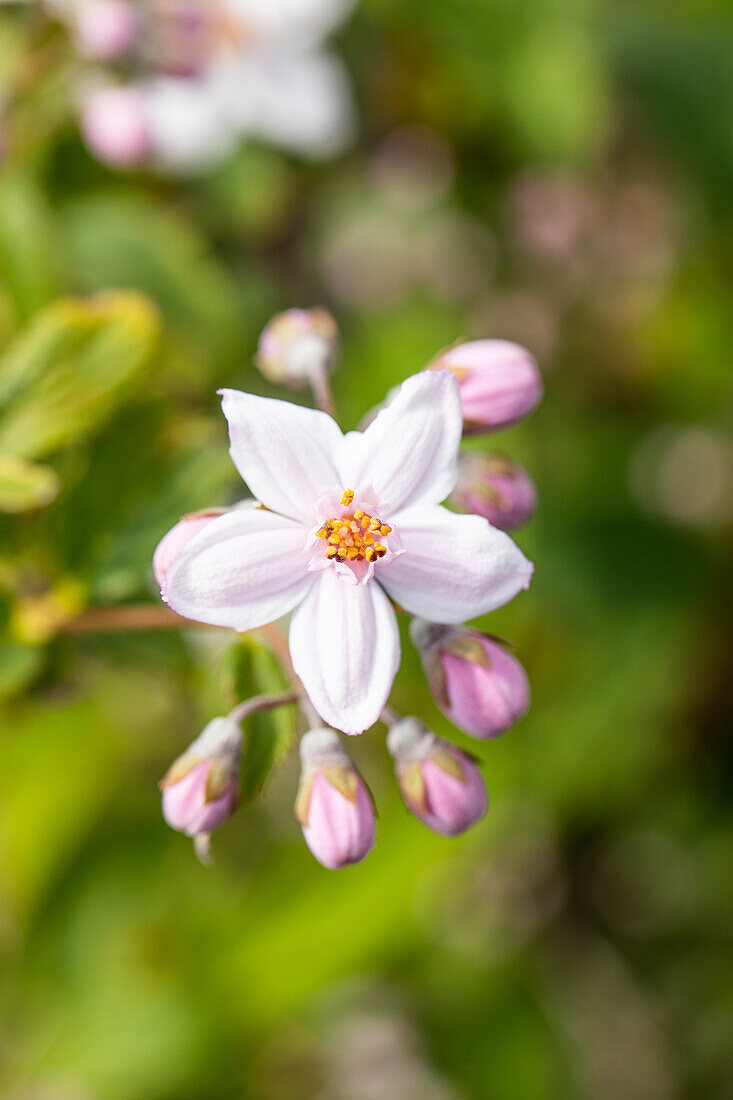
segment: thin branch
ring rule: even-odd
[[[209,628],[210,624],[199,623],[182,617],[163,604],[144,603],[88,608],[62,626],[60,633],[70,636],[79,636],[85,634]],[[297,701],[310,727],[319,726],[321,722],[293,668],[286,637],[276,623],[271,623],[259,628],[258,632],[270,646],[280,662],[292,688],[287,699],[271,704],[277,706],[286,701],[293,702]],[[216,627],[211,629],[230,629]]]
[[[179,615],[164,605],[146,604],[127,604],[116,606],[104,606],[88,608],[62,626],[61,633],[72,635],[92,633],[161,630],[204,627],[208,624],[195,623]]]
[[[309,376],[309,384],[312,391],[315,403],[320,410],[335,418],[335,406],[332,393],[327,369],[321,365],[311,370]]]
[[[275,694],[254,696],[240,704],[231,711],[229,717],[240,724],[253,715],[253,714],[298,702],[301,694],[296,691]]]

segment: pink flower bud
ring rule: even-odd
[[[320,307],[310,309],[290,309],[274,316],[269,322],[260,336],[255,363],[261,373],[272,382],[298,387],[310,383],[316,376],[332,369],[338,346],[338,330],[335,320],[328,311]]]
[[[527,350],[512,342],[501,340],[481,340],[456,345],[440,355],[430,366],[435,369],[447,368],[454,372],[459,382],[464,420],[464,432],[468,434],[505,428],[519,421],[535,408],[543,395],[543,384],[536,362]]]
[[[76,40],[80,51],[88,57],[103,60],[113,60],[130,52],[136,45],[142,28],[140,14],[129,0],[82,0],[75,14],[75,28]]]
[[[210,509],[184,516],[176,525],[167,532],[156,548],[153,558],[153,570],[157,582],[162,588],[167,571],[175,557],[181,552],[191,539],[213,519],[223,514],[227,509]]]
[[[309,731],[302,739],[300,752],[303,768],[295,809],[306,842],[313,855],[325,868],[334,869],[360,862],[373,848],[375,836],[375,813],[370,793],[354,764],[341,746],[338,736],[333,730],[323,728]]]
[[[416,718],[409,717],[399,721],[390,727],[387,738],[387,747],[395,762],[395,771],[402,796],[408,809],[431,830],[444,835],[456,835],[463,832],[483,817],[487,811],[488,799],[485,783],[481,774],[471,757],[448,742],[436,736]]]
[[[462,453],[459,457],[459,468],[458,481],[450,502],[460,511],[483,516],[494,526],[503,530],[512,530],[522,525],[533,515],[537,501],[536,490],[533,481],[521,466],[500,453],[485,455]]]
[[[498,640],[469,629],[445,626],[416,619],[410,625],[411,638],[419,650],[431,692],[439,708],[458,727],[473,736],[484,739],[495,737],[504,732],[526,713],[530,700],[529,684],[523,666]]]
[[[221,825],[232,813],[236,807],[238,780],[243,736],[240,726],[230,718],[218,717],[209,722],[201,734],[171,766],[161,782],[163,816],[171,827],[191,837],[210,833]]]
[[[116,168],[132,168],[142,163],[153,152],[153,142],[145,102],[140,92],[135,87],[109,86],[89,91],[82,105],[81,125],[84,139],[90,151],[102,161]]]

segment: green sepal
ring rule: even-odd
[[[423,667],[430,691],[437,704],[444,709],[448,709],[450,704],[445,673],[439,652],[433,651],[424,661]]]
[[[308,823],[309,810],[313,784],[313,773],[309,772],[301,777],[294,808],[295,817],[303,827],[307,827]]]
[[[516,468],[516,464],[504,452],[495,452],[487,457],[487,464],[490,468],[491,472],[499,476],[510,477],[514,475]]]
[[[227,764],[214,761],[211,765],[208,773],[205,791],[205,803],[214,802],[224,796],[230,785],[232,777],[232,772],[231,767]]]
[[[354,769],[346,765],[337,764],[323,768],[322,773],[329,783],[339,791],[349,802],[356,803],[358,792],[358,782],[357,775]]]
[[[442,647],[442,651],[482,667],[491,668],[492,663],[478,636],[462,631],[457,631],[449,637]]]
[[[429,809],[427,801],[427,792],[424,777],[419,763],[408,763],[399,767],[398,776],[400,787],[404,798],[410,808],[422,813],[427,813]]]
[[[485,482],[476,480],[472,482],[470,488],[471,492],[486,502],[495,506],[503,511],[508,511],[511,506],[507,499],[499,493],[497,489]]]
[[[468,777],[462,764],[455,756],[446,749],[438,748],[430,755],[430,760],[443,771],[462,782],[467,783]]]
[[[184,753],[174,761],[158,784],[159,789],[163,790],[178,783],[196,766],[202,761],[202,758],[192,753]]]
[[[502,648],[510,652],[515,652],[519,649],[517,645],[499,636],[486,633],[484,637],[498,645]]]

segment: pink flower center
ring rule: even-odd
[[[392,528],[379,518],[359,508],[340,517],[325,519],[314,535],[323,542],[323,554],[329,560],[347,563],[358,562],[375,563],[388,553],[388,548],[379,540],[391,534]],[[343,492],[340,503],[347,508],[354,502],[354,490],[348,489]]]

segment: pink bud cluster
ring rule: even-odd
[[[469,626],[414,617],[410,625],[410,637],[418,651],[432,697],[442,714],[463,732],[482,741],[499,737],[525,715],[531,702],[527,674],[507,642]],[[373,800],[365,781],[332,727],[312,727],[300,740],[301,774],[295,810],[308,849],[325,868],[336,869],[361,862],[375,846],[376,818]],[[401,796],[409,812],[430,829],[445,836],[459,835],[484,817],[488,807],[487,788],[474,757],[430,730],[418,717],[399,717],[387,706],[380,713],[388,725],[387,744]],[[523,349],[506,341],[484,340],[454,346],[431,365],[451,370],[458,380],[465,433],[489,432],[512,425],[533,410],[542,396],[542,382],[534,359]],[[239,765],[243,734],[234,718],[241,706],[227,718],[215,719],[171,768],[163,781],[163,813],[169,824],[190,836],[207,838],[236,809]],[[327,376],[333,366],[339,334],[333,318],[324,309],[297,309],[276,315],[262,333],[255,362],[263,375],[272,383],[291,386],[310,385],[319,405],[328,404]],[[528,473],[504,454],[459,453],[459,476],[452,500],[454,507],[504,530],[513,529],[532,517],[537,493]],[[164,594],[173,584],[178,566],[170,568],[185,548],[187,557],[206,547],[211,533],[201,534],[213,520],[228,511],[226,523],[239,515],[233,510],[219,509],[185,515],[158,544],[153,561],[154,575]],[[447,379],[452,391],[456,449],[461,422],[452,379]],[[291,670],[296,695],[303,699],[305,678],[300,682]],[[353,504],[355,492],[345,490],[341,505]],[[235,508],[262,509],[256,501],[245,501]],[[439,601],[429,604],[435,619],[443,612]],[[312,705],[303,703],[304,713],[314,722]]]
[[[310,730],[301,741],[302,774],[296,805],[296,815],[302,827],[304,838],[312,853],[323,866],[333,869],[360,862],[374,846],[376,820],[372,798],[361,776],[341,745],[336,732],[326,728]],[[394,761],[397,782],[407,808],[427,827],[440,834],[453,836],[462,833],[486,814],[488,799],[485,784],[474,760],[466,753],[432,733],[416,718],[405,718],[392,723],[387,738],[387,747]]]

